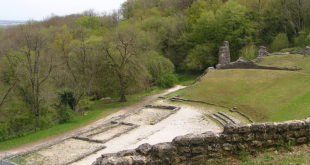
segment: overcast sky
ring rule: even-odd
[[[126,0],[1,0],[0,9],[0,20],[30,20],[28,19],[42,20],[42,19],[52,15],[52,14],[61,16],[76,13],[80,13],[84,11],[89,9],[93,9],[97,12],[110,12],[120,8],[120,5]]]

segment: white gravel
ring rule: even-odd
[[[126,132],[128,130],[133,126],[123,125],[119,125],[119,126],[112,128],[104,132],[97,134],[93,136],[90,136],[89,138],[97,140],[101,140],[103,141],[108,140],[112,138],[116,135],[120,133]]]
[[[130,123],[138,125],[148,125],[152,123],[157,123],[157,121],[166,116],[170,115],[172,112],[172,110],[159,109],[151,108],[145,108],[135,114],[129,116],[122,120],[123,121],[127,123]]]
[[[48,148],[46,148],[31,154],[25,155],[23,157],[25,160],[25,165],[35,165],[39,164],[50,165],[58,165],[65,164],[74,160],[84,155],[95,151],[100,148],[104,146],[103,144],[95,143],[93,143],[85,141],[73,139],[69,139],[62,142],[52,146]]]
[[[108,147],[104,149],[85,158],[80,161],[73,163],[73,165],[84,165],[91,164],[99,157],[103,154],[116,152],[129,149],[133,149],[144,143],[155,144],[165,142],[169,142],[173,140],[177,136],[185,135],[189,133],[203,133],[207,131],[220,132],[222,131],[220,127],[213,122],[208,120],[203,117],[206,113],[212,113],[207,111],[199,109],[193,106],[182,104],[182,108],[176,113],[158,123],[154,125],[149,125],[145,124],[121,136],[111,140],[104,144],[104,145]],[[161,105],[165,102],[160,102]]]

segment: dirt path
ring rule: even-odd
[[[182,108],[174,114],[154,125],[140,123],[138,124],[142,124],[137,128],[129,132],[111,140],[105,143],[106,148],[92,154],[79,161],[72,164],[73,165],[82,165],[91,164],[99,157],[103,154],[116,152],[129,149],[133,149],[144,143],[155,144],[165,142],[170,142],[177,136],[185,135],[191,133],[196,133],[198,134],[210,131],[217,133],[222,131],[222,128],[212,121],[203,117],[207,114],[213,113],[213,110],[207,110],[196,107],[189,105],[179,103],[175,103],[167,102],[162,100],[158,100],[152,104],[175,106]],[[145,121],[150,116],[144,116],[142,113],[142,117]]]
[[[2,158],[8,155],[16,154],[26,152],[37,148],[41,148],[45,145],[50,143],[51,144],[60,141],[80,132],[84,130],[86,130],[97,127],[108,120],[112,119],[115,117],[129,113],[141,108],[146,105],[156,100],[157,98],[181,89],[185,88],[185,86],[174,86],[176,87],[167,90],[159,94],[157,94],[145,97],[145,98],[138,102],[129,106],[121,108],[118,112],[112,114],[86,126],[68,132],[61,135],[52,137],[45,139],[29,144],[24,145],[16,148],[0,152],[0,158]]]

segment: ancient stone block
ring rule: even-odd
[[[223,144],[223,148],[225,151],[229,151],[233,150],[234,147],[232,147],[234,146],[228,143],[224,143],[226,144]]]
[[[137,152],[142,154],[145,155],[146,155],[151,151],[152,147],[150,144],[146,143],[141,145],[136,149]]]
[[[289,128],[295,130],[304,128],[305,122],[296,120],[297,121],[291,121],[289,125]]]
[[[251,128],[252,132],[256,133],[257,132],[265,132],[265,127],[266,127],[264,123],[254,123],[256,124],[252,124]]]
[[[270,55],[269,54],[266,47],[264,46],[260,46],[259,50],[258,51],[258,57],[262,57]]]
[[[235,133],[237,131],[238,127],[236,125],[232,124],[226,124],[224,127],[224,131],[223,132],[224,134],[228,134]]]
[[[302,144],[307,142],[307,138],[305,137],[300,137],[302,138],[298,138],[296,141],[297,143]]]
[[[241,133],[247,133],[251,131],[251,129],[250,125],[243,125],[238,127],[238,132]]]
[[[222,65],[229,64],[231,61],[230,52],[229,43],[230,42],[226,41],[224,42],[224,46],[220,48],[219,53],[219,64]]]

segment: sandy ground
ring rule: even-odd
[[[106,131],[93,136],[90,136],[89,138],[97,140],[101,140],[103,141],[108,140],[112,138],[116,135],[120,133],[126,132],[128,130],[133,126],[121,125],[120,125],[118,126],[113,128]]]
[[[78,132],[98,127],[98,126],[107,121],[112,119],[117,116],[129,113],[131,113],[136,110],[148,104],[153,101],[154,101],[160,97],[178,90],[181,89],[185,88],[185,86],[182,86],[178,85],[159,94],[157,94],[145,97],[145,98],[138,102],[129,106],[125,107],[121,109],[117,112],[99,120],[84,127],[70,131],[61,135],[52,137],[45,139],[32,143],[27,144],[19,147],[8,150],[2,151],[0,151],[0,159],[9,155],[21,153],[29,151],[34,149],[35,148],[39,148],[44,145],[48,143],[53,143],[54,141],[58,141],[72,136]]]
[[[143,109],[137,113],[130,116],[129,116],[123,120],[121,120],[127,123],[130,123],[138,125],[146,125],[150,124],[155,123],[163,117],[170,115],[172,112],[172,110],[157,109],[153,108],[145,108]]]
[[[36,165],[40,164],[49,165],[55,165],[55,164],[59,165],[67,163],[76,159],[84,155],[94,151],[104,146],[103,144],[95,143],[93,143],[85,141],[73,139],[69,139],[62,142],[48,148],[40,150],[40,151],[23,156],[23,160],[25,160],[25,165]]]
[[[91,164],[99,157],[103,154],[116,152],[128,149],[133,149],[144,143],[155,144],[163,142],[169,142],[173,140],[177,136],[185,135],[189,133],[203,133],[207,131],[219,132],[223,131],[219,126],[203,117],[207,113],[212,113],[212,110],[208,111],[202,110],[192,106],[182,104],[181,109],[177,112],[169,117],[154,125],[143,124],[139,127],[119,137],[113,139],[109,141],[104,144],[107,148],[99,151],[85,158],[80,161],[73,163],[73,165],[86,165]],[[169,104],[162,101],[154,103],[156,104]]]

